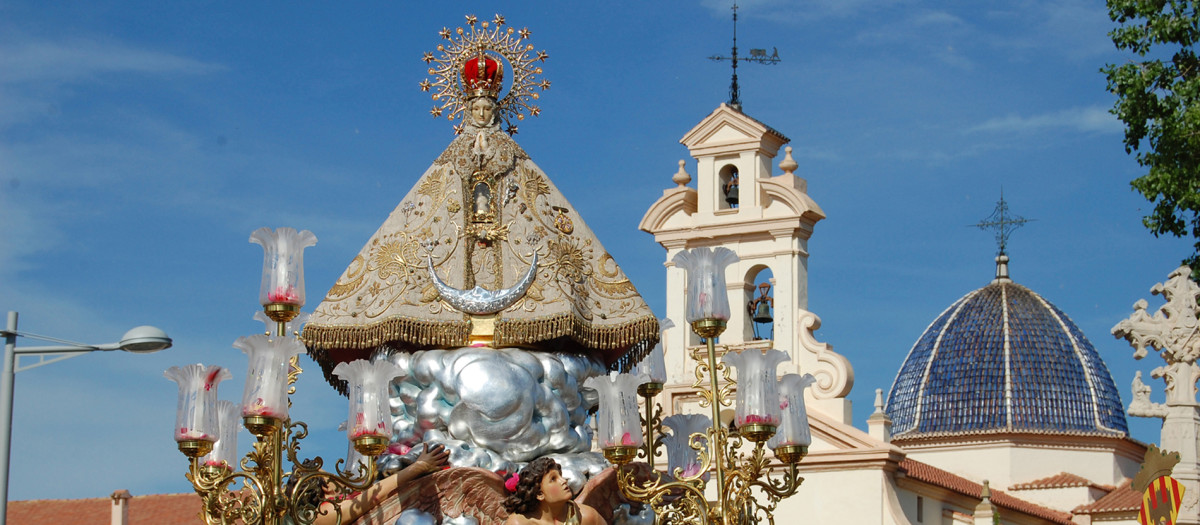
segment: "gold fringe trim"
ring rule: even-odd
[[[550,318],[526,320],[498,319],[495,326],[494,346],[533,346],[546,341],[566,337],[579,346],[579,350],[595,352],[610,369],[626,373],[645,357],[659,340],[660,330],[658,320],[652,316],[647,316],[614,326],[597,326],[572,315],[561,315]],[[345,384],[330,375],[334,364],[328,355],[329,350],[371,350],[384,344],[398,342],[404,345],[451,348],[468,346],[471,329],[471,321],[438,321],[394,317],[368,326],[324,325],[306,324],[300,338],[308,347],[308,354],[320,364],[329,382],[340,392],[345,394]]]
[[[533,345],[539,342],[562,337],[568,337],[586,349],[598,350],[606,357],[605,362],[611,367],[625,371],[644,357],[659,339],[660,330],[658,320],[652,316],[647,316],[615,326],[596,326],[573,315],[562,315],[550,318],[525,320],[497,319],[495,326],[495,346]]]
[[[467,346],[472,326],[470,320],[454,321],[435,321],[398,317],[394,317],[368,326],[335,326],[306,324],[302,334],[302,341],[311,349],[370,349],[392,341],[400,340],[414,345],[448,347]]]

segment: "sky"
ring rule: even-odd
[[[175,347],[156,354],[94,353],[17,374],[9,499],[102,497],[123,488],[136,495],[190,492],[185,460],[171,439],[177,388],[161,374],[167,367],[198,362],[230,366],[235,378],[220,385],[222,399],[240,400],[246,360],[230,343],[262,329],[254,315],[263,253],[247,239],[260,226],[310,229],[320,240],[305,255],[310,310],[452,137],[451,123],[428,115],[433,103],[417,84],[428,76],[420,57],[439,44],[438,30],[463,26],[467,13],[490,19],[497,11],[549,54],[543,74],[553,85],[539,101],[542,115],[522,122],[516,139],[570,200],[658,314],[664,308],[664,250],[636,226],[688,154],[677,140],[727,98],[730,66],[707,58],[731,52],[730,2],[364,2],[351,4],[258,2],[47,2],[0,1],[0,309],[20,312],[20,331],[91,343],[113,342],[135,325],[156,325],[174,337]],[[1129,345],[1108,333],[1139,298],[1161,305],[1149,292],[1190,252],[1188,240],[1156,238],[1140,225],[1150,205],[1127,184],[1143,171],[1122,146],[1122,126],[1108,111],[1114,101],[1098,68],[1125,60],[1105,35],[1113,26],[1099,2],[1044,0],[995,3],[856,0],[745,0],[739,11],[740,48],[778,49],[779,65],[744,64],[738,69],[744,112],[787,135],[810,195],[826,213],[809,242],[809,306],[823,321],[816,335],[855,365],[854,420],[863,429],[877,388],[888,389],[908,350],[928,324],[953,301],[993,279],[996,245],[991,233],[970,227],[989,216],[1002,192],[1013,213],[1034,220],[1011,234],[1011,275],[1071,315],[1105,359],[1126,404],[1133,372],[1158,366],[1158,356],[1135,362]],[[313,429],[301,454],[340,457],[347,444],[336,428],[346,407],[308,358],[291,413]],[[1130,417],[1133,438],[1156,443],[1158,421]],[[22,337],[19,347],[45,344]]]

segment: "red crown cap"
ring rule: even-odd
[[[502,87],[504,74],[502,64],[498,61],[481,53],[481,55],[467,60],[464,64],[462,70],[462,79],[467,100],[481,95],[496,99]],[[485,65],[482,69],[479,64],[481,59]]]

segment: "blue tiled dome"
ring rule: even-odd
[[[1126,436],[1127,426],[1121,402],[1110,373],[1091,343],[1064,313],[1030,289],[1003,278],[970,293],[955,302],[928,327],[914,345],[898,373],[888,397],[886,411],[893,421],[893,437],[906,438],[931,435],[997,432],[1075,433]]]

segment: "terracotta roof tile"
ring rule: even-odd
[[[899,463],[900,470],[907,474],[911,478],[945,488],[973,498],[982,498],[982,485],[924,463],[907,458]],[[1064,525],[1074,525],[1071,513],[1065,512],[1035,504],[1009,495],[1000,490],[992,489],[991,502],[1003,509],[1008,509],[1044,519]]]
[[[1142,495],[1134,491],[1131,487],[1131,479],[1126,479],[1111,492],[1093,503],[1078,507],[1072,511],[1076,514],[1090,514],[1111,512],[1138,511],[1142,503]]]
[[[12,525],[40,525],[48,523],[61,523],[75,525],[111,525],[112,498],[103,498],[11,501],[7,507],[7,524]],[[196,525],[202,522],[199,515],[201,503],[197,494],[164,494],[158,495],[134,496],[129,502],[129,525]]]
[[[1045,489],[1076,487],[1091,487],[1106,491],[1112,491],[1115,487],[1108,485],[1101,485],[1093,482],[1081,476],[1072,473],[1062,472],[1062,473],[1032,481],[1016,484],[1010,487],[1009,490],[1022,490]]]

